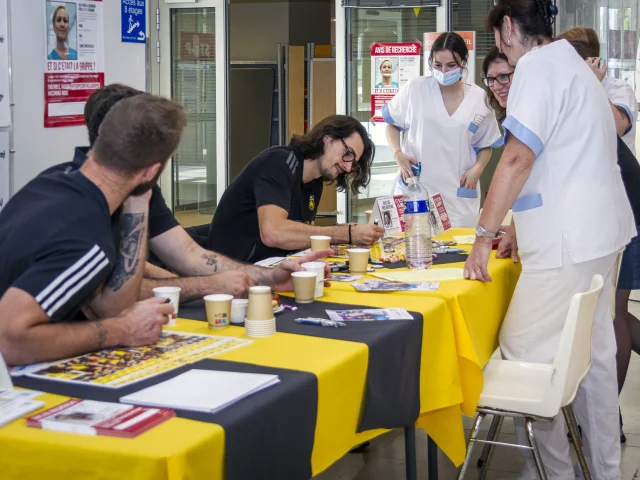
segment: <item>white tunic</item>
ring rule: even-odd
[[[630,125],[626,132],[621,137],[624,142],[636,156],[636,123],[638,115],[638,107],[634,92],[630,85],[623,80],[607,76],[601,81],[604,88],[608,99],[612,104],[624,110],[630,120]]]
[[[626,195],[617,163],[615,126],[604,90],[586,64],[565,39],[533,50],[522,57],[517,64],[507,104],[507,117],[502,125],[508,136],[513,135],[528,146],[536,155],[535,163],[529,177],[513,207],[518,245],[524,270],[541,270],[561,267],[563,245],[567,250],[572,262],[579,263],[600,258],[621,250],[636,233],[631,209]]]
[[[485,148],[502,146],[502,139],[494,113],[486,104],[484,90],[475,85],[465,85],[464,99],[451,117],[447,112],[438,82],[432,77],[417,77],[408,82],[382,110],[384,120],[406,131],[401,150],[421,163],[420,181],[427,189],[430,195],[439,192],[442,196],[453,227],[476,227],[480,204],[480,184],[474,189],[460,188],[460,182],[465,172],[475,164],[477,152]]]

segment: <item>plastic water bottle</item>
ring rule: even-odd
[[[405,207],[404,215],[405,225],[406,249],[406,256],[407,266],[412,270],[428,269],[432,264],[432,256],[431,227],[429,219],[429,210],[428,193],[426,189],[419,181],[419,177],[410,177],[407,182],[407,188],[403,196]]]

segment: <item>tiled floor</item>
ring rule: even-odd
[[[404,438],[401,430],[395,430],[372,441],[366,453],[362,454],[348,454],[326,471],[316,477],[315,480],[403,480],[405,476],[404,453]],[[627,439],[627,444],[622,446],[622,480],[640,480],[640,357],[633,354],[626,382],[620,400],[623,413],[624,429]],[[504,448],[496,448],[491,464],[492,469],[488,475],[488,480],[498,480],[514,478],[523,466],[523,458],[515,450]],[[420,429],[417,434],[418,479],[427,480],[426,437]],[[456,478],[456,469],[440,451],[439,458],[439,480],[452,480]],[[506,442],[513,442],[515,437],[512,423],[505,421],[501,436]],[[630,301],[630,311],[640,318],[640,303]],[[477,478],[477,470],[471,469],[464,478],[472,480]],[[466,428],[471,427],[471,419],[466,419]],[[485,420],[485,430],[489,423]],[[476,448],[476,456],[481,448]]]

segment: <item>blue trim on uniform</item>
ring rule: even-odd
[[[520,212],[537,208],[543,205],[542,197],[540,193],[526,195],[518,198],[517,198],[512,207],[512,212]]]
[[[398,129],[403,130],[407,130],[404,128],[399,126],[394,120],[389,111],[388,104],[386,104],[382,106],[381,111],[383,119],[385,123],[395,125]]]
[[[629,125],[628,127],[623,134],[623,136],[630,132],[633,127],[633,119],[634,117],[630,109],[627,105],[621,104],[613,104],[618,108],[622,108],[626,113],[628,117],[629,121]]]
[[[504,141],[504,137],[500,136],[494,143],[488,146],[479,148],[477,147],[473,147],[474,152],[477,154],[481,151],[486,149],[493,148],[498,148],[503,147],[505,143]]]
[[[468,130],[474,134],[478,131],[479,127],[480,126],[473,122],[472,121],[469,125]]]
[[[477,199],[478,197],[478,192],[476,188],[469,188],[459,187],[456,195],[458,198]]]
[[[507,116],[502,125],[504,129],[530,148],[535,155],[538,156],[544,147],[543,143],[537,135],[519,122],[513,116]]]

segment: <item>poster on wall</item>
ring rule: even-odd
[[[121,41],[132,43],[145,43],[146,39],[146,0],[121,0]]]
[[[0,212],[9,199],[10,193],[10,184],[9,155],[9,132],[0,132]]]
[[[45,100],[44,123],[45,128],[79,125],[84,125],[83,112],[85,104],[92,92],[104,86],[104,45],[103,22],[103,0],[43,0],[45,4],[45,24],[44,92]]]
[[[11,126],[10,99],[9,62],[8,58],[9,54],[8,22],[7,15],[8,13],[7,0],[0,0],[0,128],[7,128]]]
[[[468,72],[467,74],[463,69],[463,81],[466,83],[471,84],[475,83],[475,78],[476,52],[475,48],[476,42],[476,31],[457,31],[456,33],[462,37],[469,51],[469,56],[466,68]],[[431,70],[429,64],[429,59],[432,48],[431,48],[436,39],[444,32],[424,32],[423,45],[424,52],[423,73],[426,76],[431,76]]]
[[[374,43],[371,47],[371,109],[374,122],[384,122],[381,111],[382,106],[389,102],[403,85],[413,78],[420,75],[420,54],[421,46],[419,42],[408,42],[404,43]]]

